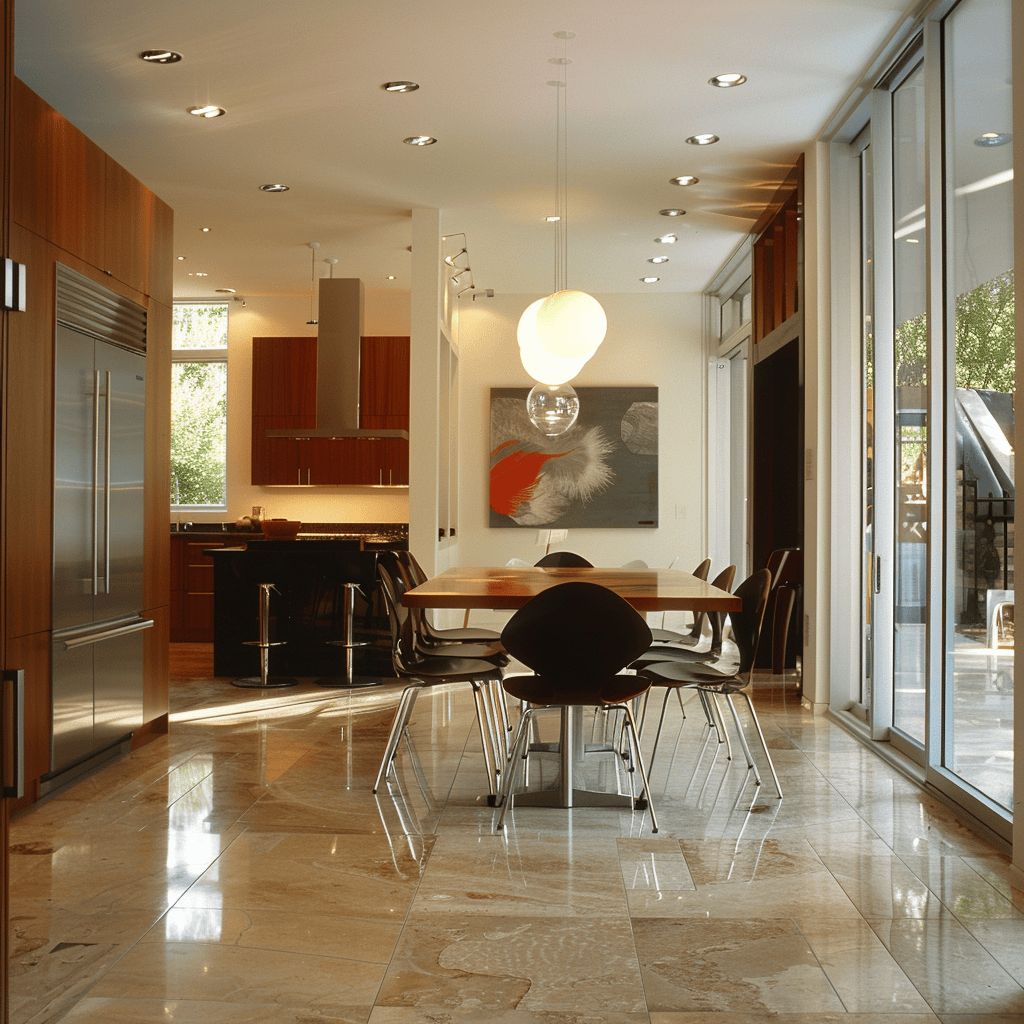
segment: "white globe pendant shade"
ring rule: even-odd
[[[574,360],[562,359],[550,355],[537,343],[520,345],[520,356],[523,367],[532,379],[546,385],[556,386],[566,383],[579,373],[586,361],[585,359]]]
[[[572,427],[578,417],[580,405],[575,391],[568,383],[553,387],[538,383],[529,393],[526,404],[529,418],[538,429],[547,436],[557,436]]]
[[[576,290],[563,290],[554,293],[541,300],[536,311],[534,328],[541,347],[551,355],[561,359],[590,359],[603,340],[607,329],[607,318],[599,302],[589,294]],[[530,305],[524,313],[524,317],[534,306]]]
[[[517,337],[520,348],[526,346],[539,347],[539,341],[536,330],[536,317],[537,311],[544,300],[538,299],[526,307],[520,318],[517,329]]]

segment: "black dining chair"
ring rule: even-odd
[[[631,770],[638,769],[648,800],[654,833],[659,831],[641,753],[638,733],[630,702],[646,693],[650,684],[645,675],[621,672],[650,644],[650,631],[644,618],[623,598],[607,588],[590,582],[571,581],[548,588],[534,597],[513,615],[502,631],[502,643],[510,655],[532,670],[530,674],[508,675],[501,684],[506,693],[526,704],[513,743],[498,799],[502,806],[496,828],[500,830],[512,800],[518,765],[526,758],[533,716],[540,710],[556,707],[566,716],[573,707],[621,708],[625,715],[625,728],[631,749]],[[564,765],[572,757],[572,751],[561,751]]]
[[[664,613],[662,617],[662,627],[652,627],[652,638],[655,643],[674,643],[692,647],[698,646],[701,641],[706,613],[696,612],[694,616],[694,620],[689,633],[682,633],[664,628]],[[693,577],[706,582],[711,564],[711,558],[705,558],[692,572]]]
[[[440,628],[434,625],[426,609],[414,609],[415,626],[418,632],[418,642],[422,648],[436,648],[456,643],[463,644],[483,645],[492,649],[490,656],[501,652],[500,632],[482,627]],[[410,551],[396,551],[395,555],[398,570],[402,575],[407,588],[412,588],[428,581],[428,576]],[[465,656],[482,656],[478,653]]]
[[[782,789],[749,693],[758,643],[760,639],[772,578],[768,569],[762,569],[755,572],[738,586],[734,592],[743,602],[742,610],[728,613],[733,637],[738,653],[738,661],[723,661],[706,664],[675,661],[644,665],[644,672],[650,677],[652,686],[665,687],[667,692],[673,689],[693,688],[717,708],[720,697],[724,698],[732,717],[747,761],[748,771],[752,769],[757,786],[761,784],[760,774],[753,759],[733,698],[738,695],[744,699],[780,797]]]
[[[592,563],[576,553],[569,551],[555,551],[545,555],[535,563],[535,567],[559,567],[592,568]]]
[[[408,739],[408,726],[418,694],[428,687],[459,682],[469,683],[473,690],[476,712],[488,782],[489,797],[493,801],[497,793],[497,779],[507,760],[506,732],[497,723],[496,694],[502,675],[501,667],[493,661],[476,658],[422,653],[416,648],[412,618],[400,600],[404,588],[394,562],[384,557],[388,553],[382,552],[378,565],[381,587],[388,613],[392,636],[392,661],[395,674],[406,683],[397,708],[373,789],[375,794],[389,775],[402,738]]]

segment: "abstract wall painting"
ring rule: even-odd
[[[526,409],[527,389],[491,388],[491,415],[490,526],[498,528],[536,528],[542,526],[562,528],[649,528],[658,526],[658,387],[584,387],[576,389],[581,405],[576,425],[560,436],[546,437],[530,422]]]

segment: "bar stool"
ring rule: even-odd
[[[340,676],[326,676],[315,680],[316,685],[335,688],[349,688],[378,685],[381,680],[373,675],[359,679],[354,675],[354,657],[356,649],[372,645],[371,641],[354,639],[355,596],[358,591],[368,600],[377,579],[377,553],[370,551],[354,551],[350,553],[341,552],[328,558],[327,563],[321,571],[321,580],[325,585],[334,589],[337,596],[341,596],[341,639],[327,640],[327,644],[341,648],[344,654],[344,674]]]
[[[278,586],[288,586],[294,575],[294,569],[282,555],[261,552],[256,558],[252,553],[236,555],[232,560],[232,569],[242,582],[259,588],[258,613],[258,640],[242,642],[246,645],[258,647],[260,652],[260,674],[256,676],[242,677],[232,680],[232,686],[244,688],[269,688],[295,686],[300,680],[290,676],[271,676],[269,670],[270,648],[285,645],[287,640],[272,640],[270,627],[272,592],[281,593]]]

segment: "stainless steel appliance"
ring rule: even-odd
[[[53,515],[52,682],[53,728],[48,790],[117,751],[119,746],[143,721],[143,631],[154,623],[142,616],[146,310],[58,264],[54,386],[54,504]]]

